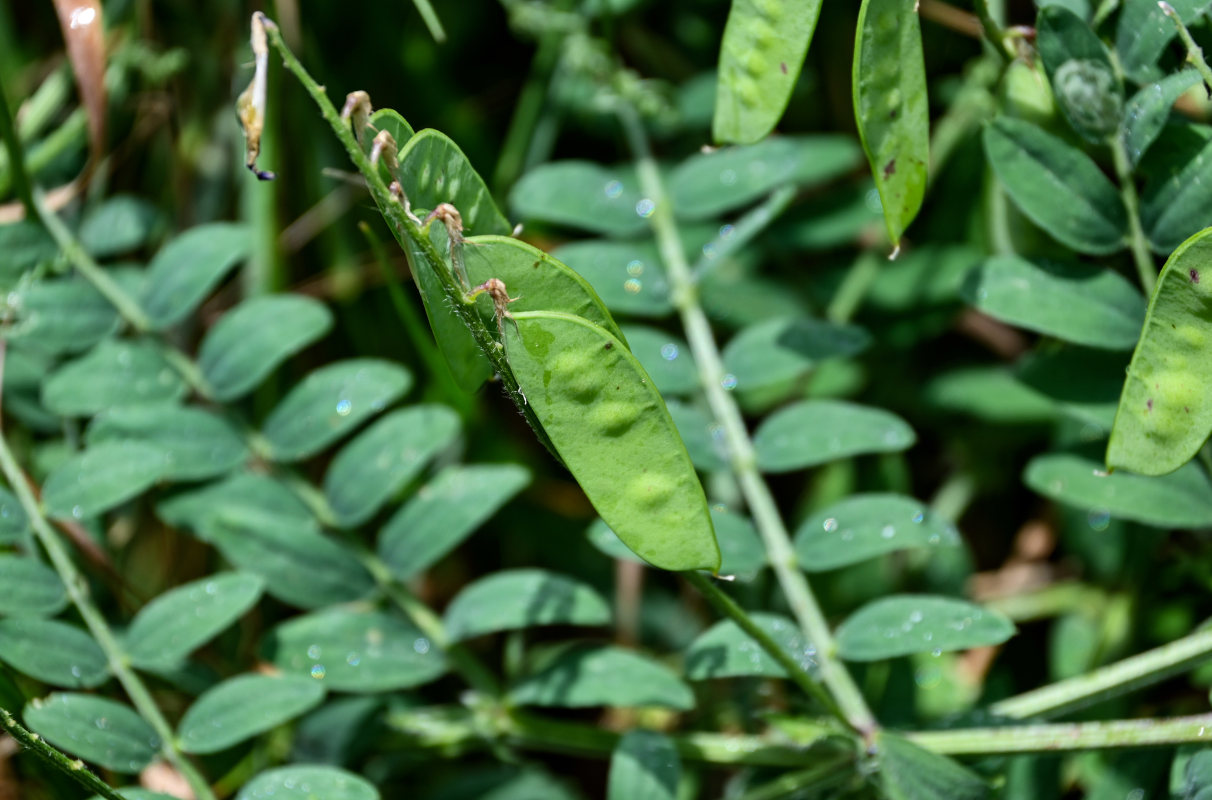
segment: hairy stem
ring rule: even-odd
[[[916,744],[937,753],[954,756],[973,756],[1055,752],[1169,745],[1204,741],[1212,736],[1212,713],[1193,716],[1158,719],[1139,719],[1060,724],[1027,725],[999,728],[979,728],[909,733],[904,735]]]
[[[1122,141],[1118,136],[1113,136],[1110,142],[1114,164],[1119,184],[1121,197],[1127,213],[1129,224],[1129,244],[1142,287],[1146,296],[1151,298],[1157,279],[1157,269],[1140,221],[1139,202],[1129,159]]]
[[[732,466],[763,542],[779,583],[806,638],[817,647],[821,678],[830,690],[846,722],[865,737],[879,727],[856,684],[836,656],[836,648],[831,631],[803,573],[799,569],[788,532],[770,490],[757,469],[753,446],[736,402],[720,383],[725,375],[721,356],[708,320],[698,301],[696,288],[665,189],[640,120],[631,107],[620,104],[618,114],[635,157],[643,194],[654,203],[651,221],[670,283],[672,300],[679,313],[710,408],[724,429]]]
[[[1187,62],[1196,68],[1200,74],[1210,94],[1212,94],[1212,71],[1204,57],[1202,49],[1193,39],[1188,29],[1176,11],[1169,3],[1163,0],[1157,4],[1165,14],[1169,17],[1176,27],[1179,36],[1187,51]]]
[[[85,578],[76,568],[42,511],[5,438],[0,435],[0,470],[28,516],[36,536],[63,584],[69,597],[98,645],[105,654],[111,671],[122,686],[137,711],[153,729],[161,741],[161,754],[186,780],[198,800],[216,800],[207,782],[176,746],[173,730],[160,711],[146,686],[130,667],[127,654],[99,611],[92,603]]]
[[[1156,683],[1187,670],[1212,658],[1212,629],[1205,629],[1156,648],[1070,679],[1062,681],[997,702],[990,707],[991,712],[1000,716],[1018,719],[1066,713],[1138,688]]]
[[[700,591],[721,616],[733,620],[741,629],[758,643],[787,673],[789,678],[807,694],[815,698],[835,716],[843,716],[833,699],[813,678],[799,662],[789,654],[760,627],[755,623],[748,613],[717,587],[711,579],[697,572],[685,572],[684,577]]]
[[[124,800],[112,788],[87,769],[82,761],[74,760],[50,745],[41,737],[30,732],[20,725],[9,711],[0,707],[0,730],[8,734],[26,750],[33,753],[56,769],[79,783],[87,790],[108,800]]]

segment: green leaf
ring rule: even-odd
[[[1082,253],[1105,255],[1122,249],[1127,225],[1126,214],[1116,188],[1089,157],[1060,139],[1025,121],[1000,117],[984,129],[984,146],[989,163],[1009,196],[1029,219],[1063,244]]]
[[[161,220],[161,216],[156,206],[148,201],[134,195],[115,195],[89,210],[84,217],[78,233],[79,242],[87,252],[95,258],[103,258],[129,252],[146,244],[154,229]]]
[[[17,498],[7,489],[0,485],[0,545],[8,544],[20,541],[29,529],[29,519]]]
[[[726,446],[723,441],[723,428],[696,406],[687,405],[675,399],[666,398],[667,409],[686,447],[692,462],[697,469],[708,472],[726,469]]]
[[[563,624],[570,625],[599,626],[609,624],[611,617],[610,606],[591,586],[563,575],[536,569],[503,570],[476,581],[465,588],[451,601],[444,614],[445,626],[450,640],[457,641],[495,632],[537,626]]]
[[[121,774],[138,773],[158,755],[160,743],[155,731],[132,709],[125,705],[102,697],[72,693],[54,693],[43,699],[35,699],[25,706],[23,715],[27,725],[51,744],[86,761]]]
[[[323,684],[309,677],[284,675],[280,676],[249,674],[228,679],[204,692],[187,710],[178,727],[177,734],[182,750],[187,753],[204,754],[219,752],[298,717],[317,706],[326,695]]]
[[[860,7],[852,74],[853,102],[857,127],[879,192],[889,236],[895,246],[920,209],[927,183],[929,162],[929,109],[918,11],[914,0],[863,0]]]
[[[685,448],[654,384],[625,345],[605,330],[581,318],[559,313],[525,312],[514,315],[516,324],[506,328],[507,355],[520,387],[551,442],[600,515],[630,547],[655,566],[669,570],[719,569],[719,553],[702,489]]]
[[[874,661],[922,652],[945,652],[999,644],[1015,634],[1014,624],[1000,613],[954,598],[926,595],[893,595],[870,602],[848,617],[836,631],[838,654],[844,659],[851,661]]]
[[[1127,367],[1127,355],[1121,352],[1075,347],[1064,347],[1055,349],[1040,349],[1021,359],[1017,367],[1017,376],[1023,385],[1054,402],[1059,410],[1071,418],[1102,431],[1110,431],[1113,421],[1117,402]]]
[[[1156,0],[1124,0],[1116,32],[1116,47],[1124,73],[1138,82],[1156,80],[1164,74],[1157,66],[1157,62],[1167,46],[1177,36],[1177,28],[1158,6]],[[1186,25],[1191,25],[1199,19],[1209,6],[1208,0],[1175,0],[1171,5]]]
[[[512,464],[448,466],[426,485],[386,523],[379,535],[378,554],[398,578],[405,580],[421,573],[456,547],[516,494],[530,482],[530,474],[525,468]]]
[[[628,315],[660,317],[669,315],[673,309],[668,282],[655,242],[650,240],[622,241],[597,239],[571,242],[555,249],[552,254],[585,278],[610,310]]]
[[[617,237],[622,237],[646,232],[648,228],[647,213],[651,214],[650,204],[640,205],[647,199],[640,194],[638,178],[631,166],[608,168],[589,161],[557,161],[541,165],[527,172],[515,185],[510,193],[509,205],[522,219],[556,224]]]
[[[720,574],[734,576],[751,576],[767,564],[765,549],[752,522],[745,517],[728,511],[717,505],[710,509],[711,517],[721,554]],[[592,545],[606,555],[613,558],[647,564],[645,560],[632,551],[603,520],[597,518],[585,532]]]
[[[717,90],[712,130],[715,141],[748,144],[766,137],[778,122],[789,102],[815,29],[821,6],[820,0],[797,3],[779,1],[735,0],[731,5],[720,49]]]
[[[1135,346],[1144,317],[1145,300],[1123,276],[1107,268],[1090,265],[1064,265],[1047,262],[1036,264],[1012,255],[990,257],[970,273],[964,287],[965,299],[982,312],[1004,322],[1074,343],[1109,349],[1129,349]]]
[[[1102,143],[1119,128],[1123,114],[1123,89],[1106,49],[1088,24],[1068,9],[1053,4],[1040,9],[1036,25],[1038,51],[1052,83],[1055,98],[1063,114],[1074,130],[1089,142]]]
[[[0,615],[21,616],[54,616],[67,605],[67,597],[62,582],[54,571],[34,558],[0,553]]]
[[[924,387],[923,396],[930,405],[947,412],[963,413],[992,423],[1027,424],[1051,421],[1057,417],[1055,406],[1051,400],[1018,380],[1004,366],[965,368],[949,371],[933,379]]]
[[[246,227],[231,223],[212,223],[194,227],[169,241],[155,256],[149,265],[146,284],[140,302],[156,329],[162,329],[181,321],[196,308],[234,266],[245,258],[251,247],[250,233]]]
[[[432,458],[450,445],[460,431],[459,416],[446,407],[438,405],[419,405],[396,411],[377,421],[340,450],[325,475],[324,491],[339,525],[349,528],[356,527],[374,515],[386,502],[419,473]]]
[[[870,337],[865,330],[856,326],[835,324],[806,318],[776,318],[762,321],[745,328],[729,341],[722,354],[726,370],[734,377],[738,388],[748,390],[780,384],[805,375],[825,359],[851,356],[864,350],[870,344]]]
[[[794,403],[774,413],[759,425],[753,440],[758,465],[764,472],[786,472],[868,453],[897,452],[912,446],[917,441],[913,428],[891,412],[842,401],[826,400],[810,400]]]
[[[74,688],[93,688],[105,682],[110,676],[108,659],[89,633],[76,626],[55,620],[32,617],[0,618],[0,658],[17,670],[39,681],[55,686]]]
[[[223,573],[209,576],[177,587],[155,598],[142,608],[132,621],[124,638],[125,652],[135,666],[173,666],[228,627],[255,605],[264,588],[264,581],[255,575],[240,573]]]
[[[229,473],[248,459],[249,451],[237,428],[231,423],[214,413],[200,408],[163,404],[150,406],[127,406],[101,412],[91,423],[86,432],[85,440],[91,448],[107,442],[126,440],[146,443],[154,446],[163,452],[167,462],[163,475],[164,479],[185,481],[205,479]]]
[[[959,534],[951,524],[933,514],[925,504],[911,498],[893,494],[856,494],[811,515],[797,529],[794,542],[799,566],[809,572],[823,571],[858,563],[877,556],[906,549],[936,546],[956,546],[961,544]]]
[[[94,517],[137,496],[163,478],[170,467],[165,451],[154,445],[136,441],[116,440],[102,442],[70,457],[51,472],[44,483],[42,499],[48,515],[61,519],[76,520]]]
[[[283,361],[323,336],[331,327],[332,315],[324,305],[313,299],[298,295],[268,295],[245,300],[220,318],[204,337],[198,352],[198,365],[216,400],[225,402],[237,399],[253,389]]]
[[[422,247],[410,238],[406,239],[405,250],[416,286],[421,296],[426,315],[436,339],[437,346],[458,386],[467,393],[473,393],[493,375],[493,368],[465,323],[454,311],[452,304],[462,300],[453,300],[446,295],[439,271],[448,272],[452,270],[445,260],[433,262]],[[430,237],[442,259],[447,259],[448,243],[444,226],[437,224],[430,224]]]
[[[666,736],[655,731],[636,729],[628,732],[622,736],[612,754],[607,791],[607,800],[674,800],[678,795],[678,786],[681,769],[679,755],[672,741]]]
[[[690,688],[665,666],[635,652],[615,647],[568,647],[536,672],[517,683],[510,692],[510,700],[520,705],[571,707],[604,706],[624,707],[639,706],[659,706],[688,711],[694,706],[694,696]]]
[[[722,148],[712,152],[693,155],[681,163],[669,176],[668,189],[675,213],[680,218],[691,220],[710,219],[750,204],[783,185],[815,186],[850,172],[860,161],[860,149],[851,138],[836,135],[774,137],[748,146]],[[797,9],[794,16],[804,13]]]
[[[373,785],[357,775],[332,766],[318,766],[296,765],[267,770],[259,774],[243,787],[236,796],[236,800],[264,800],[271,797],[277,800],[379,800],[380,795]]]
[[[624,325],[623,330],[626,344],[632,353],[663,395],[685,395],[695,393],[700,387],[698,372],[691,355],[689,345],[681,338],[658,329],[639,325]]]
[[[512,227],[498,209],[482,179],[456,144],[445,135],[435,130],[427,129],[419,132],[401,147],[399,154],[399,170],[400,182],[414,209],[434,210],[440,203],[449,203],[459,210],[466,235],[509,234]]]
[[[1146,183],[1141,196],[1140,212],[1141,222],[1151,246],[1156,252],[1168,253],[1180,247],[1188,238],[1196,235],[1212,221],[1212,215],[1207,211],[1212,201],[1212,143],[1208,143],[1195,155],[1171,173],[1152,176]]]
[[[354,553],[345,545],[322,534],[314,522],[283,518],[266,510],[246,508],[242,509],[222,509],[210,520],[209,537],[227,560],[241,570],[264,578],[266,592],[286,603],[308,609],[360,599],[373,590],[373,579]]]
[[[78,352],[89,348],[118,329],[120,317],[110,302],[85,280],[77,278],[34,281],[23,289],[18,289],[14,296],[16,320],[7,335],[11,341],[28,342],[41,351],[52,353]]]
[[[26,271],[57,256],[59,248],[46,229],[37,220],[21,220],[11,224],[0,225],[0,273],[6,281],[15,281]]]
[[[1212,301],[1212,228],[1192,237],[1170,256],[1161,273],[1125,380],[1107,450],[1107,467],[1126,469],[1146,475],[1161,475],[1175,470],[1195,456],[1212,431],[1212,403],[1204,404],[1212,394],[1212,366],[1208,357],[1212,349],[1212,329],[1208,310]]]
[[[348,359],[311,372],[274,408],[264,423],[263,434],[276,461],[298,461],[318,452],[342,437],[404,394],[412,386],[412,377],[405,368],[395,363],[374,359]]]
[[[1109,513],[1111,517],[1133,521],[1156,527],[1202,528],[1212,526],[1212,485],[1197,464],[1190,463],[1167,475],[1159,477],[1144,476],[1121,472],[1105,473],[1098,461],[1071,454],[1046,454],[1032,459],[1024,471],[1024,481],[1033,490],[1044,496],[1090,513]]]
[[[686,651],[686,677],[692,680],[753,676],[787,678],[787,671],[732,620],[722,620],[697,637]],[[750,615],[753,622],[778,643],[781,648],[805,670],[814,671],[816,667],[816,648],[805,641],[802,633],[794,621],[783,615],[752,611]]]
[[[989,788],[981,778],[950,758],[928,751],[897,735],[880,730],[876,736],[881,783],[888,800],[981,800],[989,795]]]
[[[393,691],[420,685],[436,679],[447,671],[445,656],[417,628],[397,617],[384,613],[333,608],[294,618],[271,631],[265,639],[265,649],[268,657],[287,674],[306,675],[324,684],[329,690],[362,693]]]
[[[589,282],[563,263],[533,246],[510,237],[488,236],[468,239],[462,253],[469,281],[473,286],[482,284],[490,278],[496,278],[504,282],[511,297],[516,300],[509,305],[511,313],[534,310],[566,312],[586,319],[608,330],[617,337],[622,338],[617,325]],[[493,303],[488,294],[482,294],[477,301],[482,317],[490,328],[496,327]]]
[[[1168,76],[1144,87],[1132,97],[1125,107],[1120,135],[1123,146],[1132,164],[1137,165],[1164,128],[1174,104],[1182,94],[1201,81],[1199,73],[1192,68]]]
[[[117,406],[137,405],[178,400],[188,392],[185,383],[164,358],[160,346],[149,340],[123,340],[105,339],[85,355],[62,365],[46,378],[42,386],[42,403],[50,412],[63,416],[89,416]]]
[[[168,525],[192,529],[203,539],[212,539],[217,519],[224,515],[240,514],[245,511],[268,513],[275,515],[284,521],[294,521],[304,525],[314,524],[314,517],[302,500],[282,482],[262,473],[243,472],[193,491],[181,493],[157,505],[157,513]]]

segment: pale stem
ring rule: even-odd
[[[1193,39],[1188,29],[1176,11],[1169,3],[1163,0],[1157,4],[1166,15],[1170,18],[1176,27],[1179,36],[1187,51],[1187,62],[1194,66],[1200,74],[1208,91],[1212,94],[1212,71],[1204,57],[1202,49]]]
[[[1193,716],[1156,719],[1117,720],[1082,723],[1027,725],[999,728],[980,728],[908,733],[903,735],[918,745],[936,753],[953,756],[973,756],[1039,753],[1171,745],[1206,741],[1212,731],[1212,713]]]
[[[1129,245],[1142,287],[1146,296],[1151,298],[1157,279],[1157,268],[1140,221],[1139,201],[1132,175],[1132,168],[1122,140],[1117,134],[1109,141],[1120,189],[1121,198],[1128,216],[1129,226]]]
[[[107,800],[124,800],[112,788],[87,769],[82,761],[72,759],[48,744],[42,737],[32,733],[20,725],[11,713],[0,707],[0,731],[4,731],[10,736],[25,750],[33,753],[49,763],[56,769],[80,783],[86,790],[101,796]]]
[[[678,310],[710,408],[725,431],[731,464],[766,549],[768,558],[795,617],[809,642],[817,647],[821,678],[830,690],[846,721],[864,737],[879,727],[856,684],[836,656],[836,648],[831,631],[803,573],[799,569],[790,538],[772,494],[758,470],[753,447],[737,404],[721,384],[726,372],[708,320],[697,299],[697,291],[667,195],[641,123],[632,108],[621,104],[617,111],[634,154],[643,193],[654,205],[650,220],[668,276],[673,304]]]

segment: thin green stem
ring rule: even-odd
[[[30,182],[27,174],[24,153],[13,123],[13,118],[4,88],[2,76],[0,76],[0,135],[3,139],[7,153],[14,192],[24,207],[28,219],[32,220],[37,218],[37,212],[32,195]]]
[[[45,204],[39,195],[34,199],[37,215],[55,240],[62,253],[78,272],[96,288],[119,312],[124,319],[138,331],[145,332],[151,328],[151,321],[143,310],[121,288],[85,251],[58,217]]]
[[[1127,213],[1129,224],[1129,244],[1143,290],[1147,297],[1152,296],[1157,277],[1157,269],[1140,220],[1139,201],[1128,156],[1122,141],[1118,136],[1113,136],[1110,142],[1114,164],[1119,184],[1121,197]]]
[[[650,219],[669,280],[673,303],[679,313],[710,408],[724,429],[732,467],[760,534],[775,574],[797,621],[809,641],[817,647],[821,678],[830,690],[847,723],[866,737],[879,727],[856,684],[836,656],[836,648],[831,631],[803,573],[799,569],[788,532],[770,490],[757,469],[753,446],[736,402],[721,384],[725,374],[720,352],[706,314],[698,302],[697,292],[664,185],[638,115],[627,105],[619,105],[618,114],[636,160],[642,191],[655,205]]]
[[[955,756],[976,756],[1055,752],[1171,745],[1200,742],[1212,739],[1212,713],[1185,717],[1120,720],[1065,724],[1024,725],[1000,728],[979,728],[907,733],[906,737],[920,746],[939,754]]]
[[[129,658],[99,611],[92,603],[85,579],[77,569],[44,515],[4,436],[0,435],[0,468],[28,517],[38,540],[60,578],[70,599],[88,628],[93,638],[105,654],[111,671],[122,686],[137,711],[153,729],[161,741],[161,755],[181,774],[199,800],[217,800],[207,782],[177,747],[173,730],[157,706],[148,689],[130,667]]]
[[[1157,4],[1176,26],[1178,34],[1187,51],[1186,61],[1197,69],[1200,74],[1210,94],[1212,94],[1212,71],[1204,57],[1202,49],[1194,40],[1189,30],[1175,9],[1167,2],[1162,1]]]
[[[88,770],[83,762],[77,759],[72,759],[47,743],[43,738],[32,733],[20,725],[9,711],[0,707],[0,730],[7,733],[25,749],[47,762],[54,768],[81,784],[85,790],[101,796],[107,800],[124,800],[112,788]]]
[[[825,315],[828,320],[834,323],[843,324],[850,321],[878,276],[883,257],[872,250],[865,250],[860,253],[855,261],[850,267],[827,307]]]
[[[716,238],[704,246],[702,255],[691,269],[695,281],[701,280],[717,265],[747,245],[787,208],[796,195],[794,186],[784,186],[776,189],[760,204],[746,213],[733,224],[725,226]]]
[[[1120,695],[1138,688],[1156,683],[1187,670],[1212,658],[1212,629],[1204,629],[1162,646],[1114,663],[1080,676],[1056,683],[1006,699],[992,705],[989,710],[996,715],[1017,719],[1056,715],[1072,711],[1102,700]]]
[[[428,0],[413,0],[414,6],[422,18],[430,34],[435,41],[440,44],[446,42],[446,35],[436,11]]]
[[[767,632],[757,625],[747,612],[716,586],[712,579],[696,572],[686,572],[682,575],[694,586],[723,617],[733,620],[742,630],[752,638],[788,673],[788,677],[807,694],[815,698],[835,716],[842,717],[841,712],[832,698],[808,672],[800,662],[784,650]]]
[[[434,645],[445,653],[451,664],[474,690],[490,698],[498,698],[501,693],[500,684],[490,670],[469,650],[459,643],[451,641],[440,617],[418,598],[405,588],[392,574],[390,568],[374,554],[364,553],[361,557],[380,589],[390,599],[408,616]]]

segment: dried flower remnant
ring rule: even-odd
[[[268,49],[265,31],[266,18],[260,13],[256,13],[252,16],[250,41],[255,60],[253,80],[237,100],[237,114],[244,132],[246,143],[246,166],[261,180],[272,180],[277,176],[272,172],[258,169],[256,163],[261,147],[261,137],[263,132],[267,99],[267,73]]]

